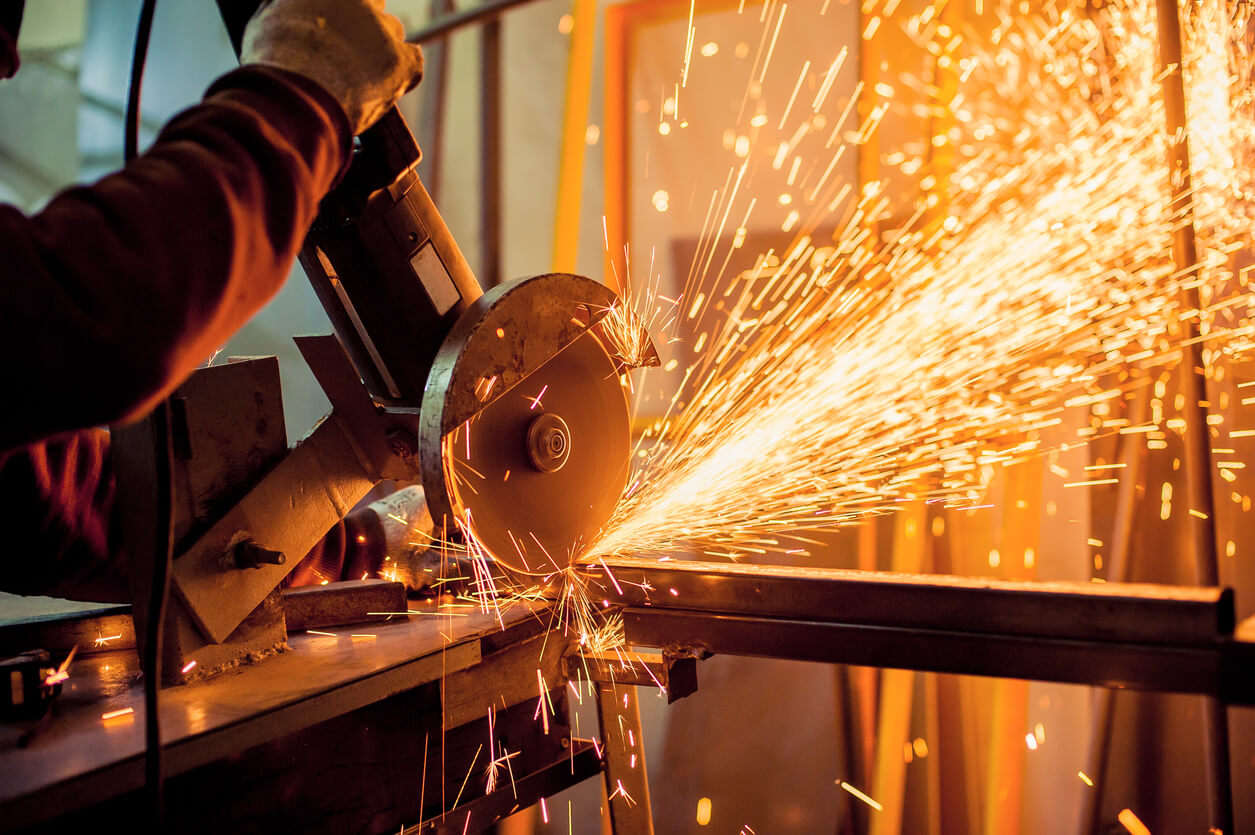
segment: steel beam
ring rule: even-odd
[[[1255,658],[1254,623],[1234,633],[1232,590],[1125,584],[1017,583],[964,578],[783,567],[664,562],[623,559],[588,570],[608,601],[622,604],[627,641],[632,646],[733,654],[1084,684],[1103,687],[1213,695],[1230,704],[1255,704]]]

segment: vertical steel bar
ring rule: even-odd
[[[449,43],[446,37],[425,44],[425,66],[421,92],[420,110],[417,119],[411,120],[415,127],[416,137],[424,154],[419,167],[420,175],[433,201],[439,204],[444,152],[444,130],[447,95],[446,73],[449,57]],[[451,0],[431,0],[430,7],[431,18],[438,19],[454,10]]]
[[[481,257],[477,274],[482,285],[487,289],[501,282],[501,156],[500,147],[502,131],[501,96],[501,22],[493,20],[484,25],[481,31],[481,131],[480,183]]]
[[[861,682],[856,673],[867,668],[855,668],[845,665],[834,665],[834,699],[836,711],[836,722],[840,732],[841,749],[837,754],[847,781],[856,786],[870,786],[868,762],[871,758],[864,756],[864,742],[870,735],[862,725],[862,702],[868,698],[868,692],[859,690]],[[867,832],[869,825],[868,820],[870,808],[863,803],[845,803],[834,831],[838,833]]]
[[[1182,293],[1185,309],[1202,310],[1198,281],[1198,258],[1193,214],[1183,62],[1183,44],[1177,0],[1157,0],[1159,53],[1168,145],[1168,161],[1172,216],[1174,220],[1173,257],[1178,272],[1191,276]],[[1212,489],[1209,432],[1206,420],[1206,384],[1197,318],[1186,322],[1186,344],[1183,349],[1181,382],[1185,405],[1185,468],[1191,507],[1192,536],[1198,580],[1201,585],[1219,584]],[[1226,834],[1234,832],[1226,704],[1210,697],[1204,703],[1205,742],[1211,826]]]
[[[1107,581],[1118,583],[1128,582],[1131,575],[1131,544],[1137,507],[1137,490],[1143,479],[1142,468],[1145,446],[1141,435],[1121,435],[1118,459],[1122,476],[1118,487],[1114,523],[1110,538]],[[1088,831],[1100,831],[1102,803],[1106,783],[1104,779],[1109,758],[1117,690],[1101,688],[1094,695],[1094,710],[1087,761],[1087,774],[1098,781],[1098,786],[1085,794],[1082,821],[1088,821]],[[1152,382],[1145,379],[1128,406],[1127,418],[1131,426],[1141,426],[1147,422]]]
[[[1175,221],[1172,246],[1174,263],[1179,273],[1191,275],[1184,288],[1182,302],[1186,309],[1201,310],[1198,282],[1198,261],[1192,204],[1192,196],[1183,74],[1181,34],[1176,0],[1158,0],[1160,57],[1163,68],[1163,91],[1167,133],[1169,138],[1168,160],[1171,195],[1170,211]],[[1195,518],[1191,531],[1200,586],[1218,584],[1208,428],[1206,421],[1206,386],[1198,321],[1193,319],[1186,322],[1186,343],[1182,352],[1182,390],[1185,400],[1185,465],[1191,509],[1205,516]]]
[[[564,104],[562,137],[554,228],[553,272],[576,272],[578,258],[587,126],[593,73],[597,6],[596,0],[575,0]]]
[[[870,835],[899,835],[905,830],[903,826],[906,809],[906,765],[902,752],[902,743],[911,738],[909,733],[914,705],[916,673],[910,670],[884,669],[880,678],[878,719],[875,737],[876,745],[871,787],[873,796],[884,805],[884,810],[871,818],[869,829]],[[923,571],[928,549],[926,527],[929,510],[922,500],[915,500],[902,505],[902,513],[895,514],[891,571],[912,574]]]
[[[636,686],[599,683],[597,687],[598,713],[603,747],[604,779],[609,802],[609,813],[612,832],[616,835],[654,835]]]

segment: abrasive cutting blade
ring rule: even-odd
[[[473,538],[503,564],[515,571],[547,576],[569,565],[596,537],[612,513],[627,482],[630,448],[630,418],[627,397],[617,366],[592,330],[582,335],[469,420],[451,430],[442,441],[446,478],[457,518],[469,525]]]

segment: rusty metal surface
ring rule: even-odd
[[[173,524],[176,555],[198,540],[287,453],[287,439],[283,416],[278,365],[274,357],[232,359],[226,364],[200,369],[181,385],[169,401]],[[113,449],[124,535],[131,558],[128,573],[135,622],[145,625],[152,589],[153,557],[164,561],[165,545],[154,541],[151,521],[156,510],[158,461],[155,456],[165,426],[151,418],[115,430]],[[226,646],[219,639],[208,641],[186,622],[186,608],[174,603],[167,614],[163,656],[163,682],[181,682],[180,670],[195,660],[202,671],[230,664],[282,644],[285,637],[282,616],[277,610],[263,612],[256,606],[272,589],[260,589],[257,602],[224,631],[236,639]],[[135,639],[142,652],[146,638],[141,629]],[[243,624],[250,611],[258,616]]]
[[[178,599],[168,601],[165,635],[163,643],[162,686],[169,687],[203,679],[265,659],[286,647],[287,632],[277,589],[273,591],[235,627],[224,642],[215,642],[207,639],[194,624]]]
[[[178,388],[172,401],[172,428],[176,458],[177,491],[180,499],[175,509],[175,534],[177,543],[220,515],[244,494],[249,486],[287,452],[287,436],[280,390],[280,375],[277,357],[232,358],[226,364],[200,369]]]
[[[407,611],[406,591],[403,583],[377,579],[333,582],[325,585],[292,587],[282,591],[282,605],[288,629],[293,632],[334,626],[387,620]]]
[[[238,503],[173,563],[172,588],[207,638],[220,643],[259,604],[295,566],[303,555],[373,487],[378,479],[359,457],[346,430],[334,413],[326,418]],[[290,557],[284,565],[264,565],[256,569],[223,569],[220,557],[241,532],[268,549],[282,552]]]

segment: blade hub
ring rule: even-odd
[[[567,425],[557,414],[546,413],[537,417],[530,425],[527,438],[527,447],[529,458],[534,467],[542,472],[552,473],[562,468],[570,456],[570,431]]]

